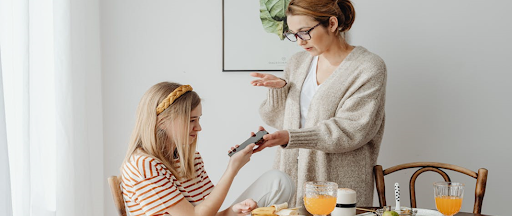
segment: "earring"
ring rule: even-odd
[[[338,31],[341,31],[342,29],[342,27],[338,27]]]

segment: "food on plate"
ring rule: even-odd
[[[275,215],[282,216],[295,216],[299,215],[299,213],[298,208],[293,208],[289,209],[282,209],[274,214],[277,214]]]
[[[299,215],[299,213],[298,208],[288,208],[288,205],[285,201],[285,203],[273,205],[269,207],[263,207],[257,208],[255,209],[251,212],[252,216],[292,216]]]
[[[399,216],[399,214],[395,211],[386,211],[381,215],[384,216]]]
[[[252,211],[251,212],[252,216],[277,216],[274,213],[276,209],[276,208],[272,206],[270,207],[261,207],[257,208]]]
[[[419,212],[415,209],[412,209],[408,207],[403,207],[399,210],[395,209],[396,210],[392,211],[390,206],[385,206],[384,208],[378,209],[377,209],[375,213],[379,216],[416,216],[417,212]]]

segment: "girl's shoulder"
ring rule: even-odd
[[[163,164],[161,161],[154,157],[149,155],[143,154],[134,153],[127,162],[138,167],[139,166],[149,165],[153,166],[161,164]]]
[[[194,156],[194,160],[196,163],[196,164],[200,162],[201,163],[203,163],[203,160],[201,154],[197,151],[196,151]]]
[[[156,158],[149,155],[134,153],[130,158],[123,166],[123,174],[128,174],[128,175],[143,179],[150,178],[159,175],[166,175],[169,173],[167,168],[161,161]]]

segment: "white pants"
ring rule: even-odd
[[[286,202],[289,204],[294,195],[295,196],[296,189],[294,184],[291,178],[285,173],[278,170],[271,170],[266,172],[262,175],[252,184],[237,198],[233,204],[235,204],[249,198],[255,200],[258,204],[259,207],[266,207],[270,206],[274,204],[280,204]]]

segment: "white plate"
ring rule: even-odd
[[[355,215],[358,216],[374,216],[377,215],[371,212],[367,212],[365,213]]]
[[[428,209],[424,209],[414,208],[418,211],[417,212],[416,216],[444,216],[441,213],[435,210]],[[373,216],[377,215],[371,212],[367,212],[365,213],[364,213],[356,215],[357,216]]]
[[[417,208],[415,209],[419,212],[417,212],[416,216],[444,216],[441,213],[435,210],[427,209],[421,209]]]

